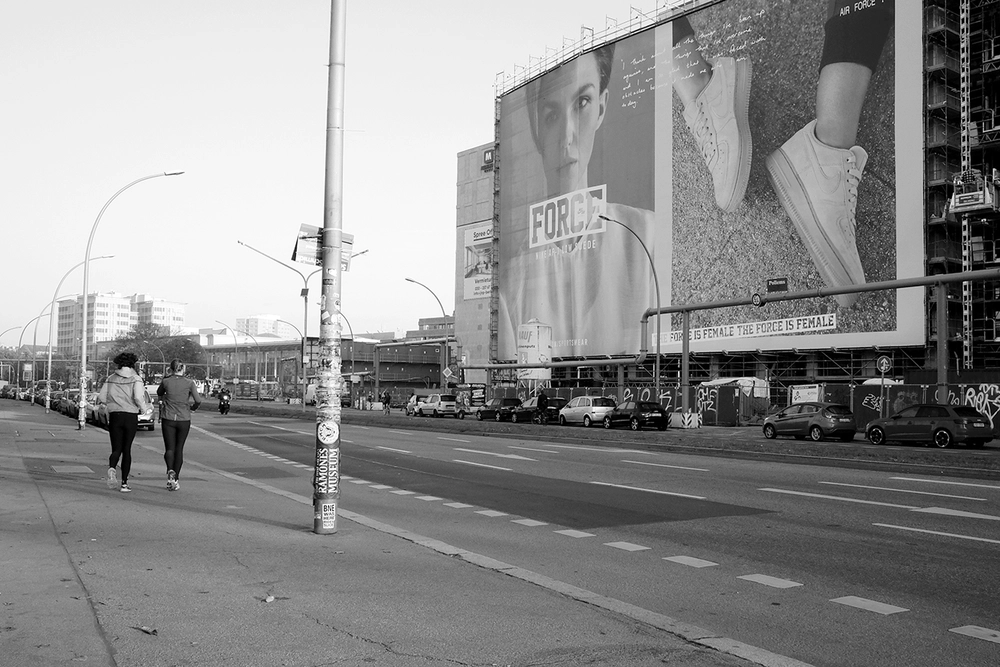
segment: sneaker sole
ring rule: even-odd
[[[720,204],[721,209],[730,213],[735,212],[744,198],[747,190],[752,160],[753,147],[751,133],[748,120],[749,114],[750,92],[752,77],[752,63],[747,59],[736,61],[734,100],[734,113],[741,139],[739,148],[742,158],[739,165],[733,194],[725,205]]]
[[[783,150],[779,148],[765,159],[769,180],[781,204],[796,228],[823,280],[830,287],[844,287],[866,283],[863,279],[859,284],[851,278],[847,269],[841,261],[835,261],[839,256],[820,224],[802,183]],[[840,306],[846,308],[853,306],[859,298],[859,294],[843,294],[834,296]]]
[[[119,486],[118,482],[117,477],[108,477],[106,480],[106,484],[109,489],[115,489]]]

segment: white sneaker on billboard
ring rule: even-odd
[[[830,287],[842,287],[865,284],[866,280],[856,241],[856,215],[857,191],[868,157],[866,151],[858,145],[848,149],[835,148],[824,144],[815,137],[816,120],[808,124],[766,158],[769,179],[779,200],[792,221],[826,285]],[[857,302],[860,294],[844,294],[834,296],[841,307],[848,308]]]
[[[749,59],[736,60],[730,56],[709,60],[713,68],[711,79],[692,104],[684,109],[684,118],[698,144],[712,177],[717,205],[727,212],[734,212],[744,197],[747,188],[752,156],[752,141],[748,117],[752,69]]]

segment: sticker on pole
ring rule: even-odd
[[[325,445],[331,445],[335,444],[339,437],[339,424],[329,419],[328,421],[320,422],[317,428],[317,437],[320,442]]]

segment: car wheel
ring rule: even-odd
[[[583,426],[586,427],[590,427],[592,422],[590,417],[589,415],[585,415],[583,419]]]
[[[822,441],[824,436],[823,432],[821,427],[815,425],[810,428],[809,432],[809,436],[811,440],[815,442]]]
[[[435,410],[432,412],[432,416],[433,418],[437,418],[440,416],[437,410]]]
[[[566,426],[567,424],[566,418],[562,415],[560,415],[559,418],[559,424],[562,426]]]
[[[612,422],[610,418],[606,416],[603,421],[603,425],[605,429],[611,429],[612,427]]]
[[[518,421],[518,416],[516,412],[512,412],[511,415],[511,422],[513,423],[517,423]]]
[[[948,430],[942,428],[934,432],[933,439],[933,443],[936,448],[948,448],[952,443],[952,436]]]
[[[867,435],[867,439],[874,445],[881,445],[885,443],[885,433],[881,427],[876,426],[870,429]]]
[[[640,425],[639,420],[633,417],[630,421],[630,429],[633,431],[639,431],[640,429]]]
[[[477,411],[476,414],[476,419],[480,421],[484,420],[483,419],[482,413]]]
[[[459,411],[456,416],[457,419],[461,419],[464,420],[465,416],[465,415],[464,411]]]
[[[500,412],[498,410],[495,415],[495,420],[496,422],[500,422],[502,421]]]
[[[773,424],[768,423],[763,426],[763,435],[768,439],[775,439],[777,435],[776,429]]]

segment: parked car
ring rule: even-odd
[[[145,394],[146,402],[150,407],[144,412],[140,412],[138,416],[138,428],[153,431],[155,426],[156,408],[154,408],[154,403],[148,391]]]
[[[955,443],[962,443],[969,447],[981,447],[993,439],[991,423],[987,417],[970,406],[963,406],[932,404],[916,404],[908,407],[888,417],[876,419],[870,422],[866,430],[866,437],[872,444],[880,445],[890,441],[915,442],[934,445],[939,448],[946,448]]]
[[[605,415],[602,421],[604,428],[610,429],[619,424],[627,424],[631,430],[637,431],[647,426],[653,426],[662,431],[668,427],[670,417],[659,403],[650,401],[627,401],[619,404],[612,410]]]
[[[492,399],[476,410],[476,416],[477,420],[492,419],[499,422],[500,421],[509,420],[514,409],[521,405],[521,399],[514,397],[497,397]]]
[[[417,403],[416,412],[417,416],[430,416],[434,417],[449,416],[458,417],[457,402],[456,396],[449,394],[432,394],[424,400]],[[464,418],[464,412],[461,417]]]
[[[601,396],[577,396],[570,400],[559,412],[559,424],[564,425],[576,423],[582,423],[586,428],[595,423],[602,423],[605,416],[617,406],[614,399]]]
[[[853,413],[848,406],[836,403],[822,402],[799,402],[791,405],[765,418],[762,429],[765,437],[771,439],[781,436],[793,436],[799,440],[808,437],[814,441],[820,441],[826,438],[834,437],[844,441],[851,441],[858,430]]]
[[[68,416],[74,417],[78,417],[78,405],[80,393],[80,389],[71,389],[64,392],[59,403],[58,411]]]
[[[57,412],[61,411],[60,407],[62,398],[65,392],[61,390],[51,392],[49,400],[50,409]]]
[[[532,397],[511,411],[510,418],[512,422],[525,422],[532,421],[537,408],[538,397]],[[548,397],[548,404],[546,410],[549,422],[557,422],[558,418],[559,410],[567,404],[568,399],[561,397]]]
[[[404,407],[404,412],[406,416],[417,416],[417,407],[419,403],[426,400],[429,396],[429,394],[423,393],[414,393],[409,397],[408,401]]]
[[[87,395],[85,413],[85,419],[87,423],[97,424],[97,412],[98,408],[97,401],[98,392],[89,392]]]

